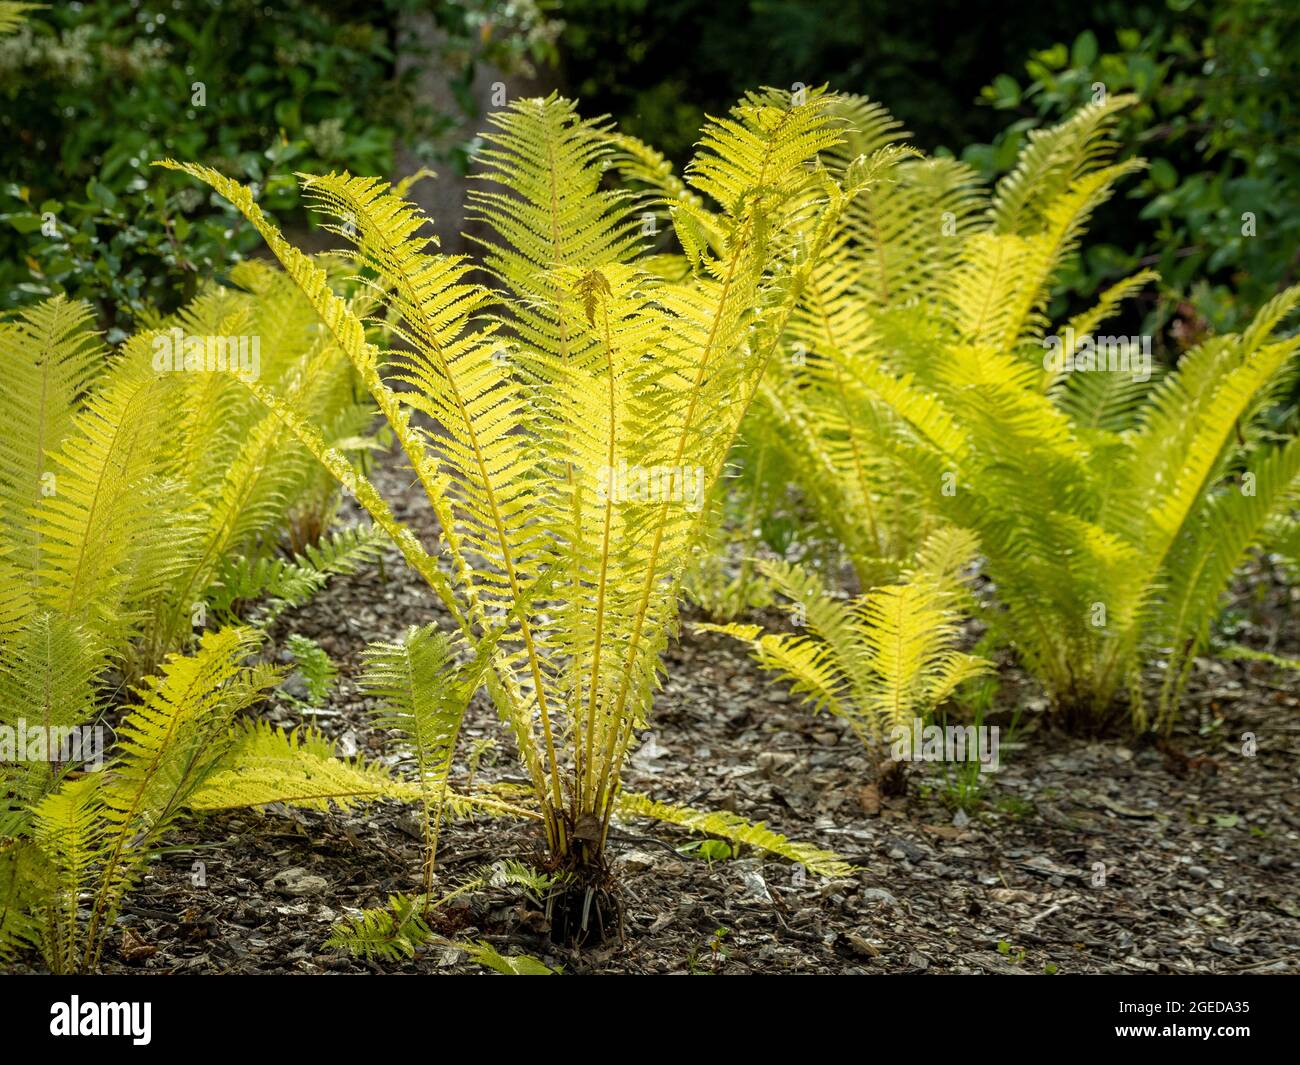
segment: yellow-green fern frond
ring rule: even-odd
[[[49,5],[18,2],[12,0],[4,0],[0,5],[0,36],[16,32],[27,19],[28,13],[32,11],[45,9]]]
[[[311,728],[287,732],[258,721],[240,725],[218,771],[209,776],[187,801],[189,808],[202,812],[279,803],[290,806],[328,811],[332,805],[344,810],[360,803],[390,799],[417,802],[423,793],[418,785],[395,778],[384,766],[357,758],[349,760],[337,757],[333,743]]]
[[[42,951],[53,973],[67,973],[77,970],[84,948],[84,928],[79,912],[84,896],[93,888],[98,869],[105,857],[107,841],[102,813],[102,796],[97,778],[92,775],[68,781],[34,807],[33,837],[47,864],[42,876]]]
[[[748,846],[802,865],[807,871],[816,875],[836,878],[853,876],[855,868],[833,852],[790,840],[766,827],[764,823],[752,823],[729,812],[708,812],[659,801],[638,793],[621,792],[616,803],[616,813],[621,819],[647,818]]]
[[[997,185],[990,213],[994,228],[1001,233],[1028,234],[1042,227],[1045,209],[1099,162],[1110,155],[1116,146],[1111,136],[1120,112],[1138,102],[1137,96],[1120,94],[1085,105],[1057,126],[1029,131],[1027,146],[1022,151],[1015,167]]]
[[[58,296],[26,309],[13,321],[0,323],[0,402],[6,412],[6,431],[0,435],[0,545],[11,549],[10,561],[23,567],[32,578],[40,565],[40,532],[34,514],[41,500],[58,494],[58,466],[49,458],[70,435],[85,392],[103,367],[105,351],[93,328],[93,316],[89,305]]]

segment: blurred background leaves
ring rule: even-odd
[[[903,120],[918,148],[961,157],[988,176],[1005,172],[1031,130],[1052,123],[1098,93],[1137,92],[1144,102],[1121,125],[1122,155],[1145,155],[1152,166],[1094,222],[1095,242],[1059,281],[1057,310],[1145,264],[1160,269],[1163,285],[1122,325],[1157,336],[1169,356],[1210,332],[1232,329],[1298,271],[1300,145],[1293,103],[1300,95],[1300,5],[1259,0],[1185,0],[996,2],[844,0],[393,0],[266,4],[243,0],[106,0],[37,10],[17,33],[0,38],[0,308],[12,308],[60,290],[95,300],[113,340],[142,314],[175,309],[206,274],[220,273],[257,243],[228,211],[176,177],[147,170],[157,156],[200,159],[259,187],[262,205],[289,226],[306,224],[291,173],[335,169],[393,177],[399,143],[421,164],[463,171],[481,109],[475,73],[541,69],[549,80],[682,162],[706,113],[719,114],[749,87],[827,84],[878,99]],[[446,81],[456,113],[438,112],[415,86],[429,72]],[[438,47],[407,31],[412,18],[436,22]],[[197,82],[204,85],[205,107],[193,103]]]

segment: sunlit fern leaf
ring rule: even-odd
[[[454,666],[454,648],[451,640],[432,626],[410,627],[400,641],[373,643],[365,650],[365,669],[360,682],[365,693],[378,700],[376,725],[397,731],[406,754],[415,762],[416,776],[422,795],[422,828],[425,846],[426,892],[434,864],[442,813],[441,797],[446,794],[459,732],[471,697],[480,684],[482,669],[459,669]]]
[[[1157,388],[1135,436],[1129,464],[1133,485],[1123,496],[1124,515],[1142,522],[1134,538],[1142,546],[1147,572],[1153,574],[1166,561],[1173,542],[1221,464],[1225,448],[1230,446],[1238,420],[1255,411],[1257,398],[1288,365],[1300,347],[1300,335],[1268,343],[1268,331],[1300,303],[1300,285],[1279,294],[1264,307],[1243,335],[1208,343],[1185,356],[1176,374],[1167,375]]]
[[[852,720],[851,686],[840,665],[824,644],[804,636],[765,633],[760,626],[730,623],[721,625],[708,624],[696,626],[697,631],[719,633],[747,643],[760,667],[778,674],[815,712],[826,710],[840,717]]]
[[[322,811],[389,799],[405,802],[421,802],[427,791],[414,782],[397,778],[382,765],[359,758],[341,759],[328,739],[312,728],[302,728],[289,732],[262,722],[246,722],[236,727],[231,747],[219,766],[186,801],[189,808],[200,813],[278,803]],[[448,790],[438,798],[452,815],[463,818],[480,814],[537,820],[536,812],[490,793],[466,795]]]
[[[1112,195],[1115,184],[1124,177],[1145,168],[1144,160],[1131,159],[1084,173],[1044,209],[1041,229],[1028,237],[1025,253],[1014,281],[1015,297],[1001,338],[980,336],[975,339],[991,339],[1012,350],[1026,344],[1031,358],[1039,359],[1039,342],[1049,322],[1046,313],[1053,283],[1060,269],[1077,250],[1082,230],[1095,210]]]
[[[673,171],[672,163],[659,151],[635,137],[615,130],[604,130],[601,135],[614,150],[607,161],[633,189],[640,187],[658,194],[658,203],[666,205],[680,201],[692,202],[697,206],[701,205],[699,199]]]
[[[502,975],[556,975],[556,972],[534,957],[525,954],[503,955],[490,944],[484,941],[456,941],[452,945],[456,948],[465,952],[476,962]]]
[[[457,551],[484,560],[473,588],[472,616],[486,629],[486,612],[506,610],[509,601],[525,595],[551,549],[529,507],[537,472],[534,450],[520,447],[514,428],[525,418],[524,395],[499,358],[491,330],[466,333],[467,319],[481,310],[488,299],[484,288],[464,281],[470,267],[460,260],[425,253],[426,242],[414,235],[424,221],[413,208],[375,181],[333,175],[304,182],[308,199],[339,220],[351,219],[360,262],[375,270],[387,291],[384,296],[402,320],[397,330],[410,344],[392,355],[391,376],[411,387],[400,393],[401,402],[428,416],[440,428],[417,431],[447,479],[436,490],[450,501],[444,535],[458,535]],[[538,649],[525,619],[519,629],[533,675],[535,695],[545,722],[548,714]]]
[[[189,797],[187,805],[195,811],[211,811],[276,803],[325,811],[335,806],[344,810],[360,802],[371,802],[383,799],[418,800],[422,792],[418,786],[395,778],[384,766],[359,759],[339,759],[332,742],[317,731],[307,727],[289,733],[262,722],[244,722],[235,730],[233,743],[221,766]]]
[[[1138,102],[1136,96],[1119,94],[1083,106],[1057,126],[1029,131],[1027,147],[1022,151],[1014,168],[999,181],[989,214],[998,232],[1023,234],[1034,231],[1042,225],[1045,210],[1086,172],[1113,151],[1114,142],[1110,139],[1120,112]]]
[[[152,848],[188,806],[192,797],[219,764],[231,745],[231,726],[237,714],[263,697],[277,679],[277,671],[264,665],[244,666],[244,660],[258,647],[261,637],[252,630],[232,628],[204,635],[193,656],[173,656],[165,662],[160,676],[147,678],[135,705],[119,726],[117,754],[99,787],[105,830],[106,855],[90,917],[86,962],[93,966],[120,899],[136,881]]]
[[[978,556],[980,548],[978,536],[970,530],[946,524],[933,532],[921,543],[911,570],[935,582],[941,588],[955,592],[964,587],[965,571]]]
[[[5,0],[0,5],[0,35],[5,35],[16,32],[27,19],[30,12],[47,8],[50,5],[16,2]]]
[[[1079,337],[1093,334],[1099,325],[1118,313],[1122,302],[1132,298],[1148,285],[1159,281],[1159,274],[1153,270],[1140,270],[1105,289],[1090,308],[1071,318],[1066,327]]]
[[[40,610],[29,617],[25,626],[5,648],[0,663],[0,725],[16,730],[22,721],[52,744],[68,730],[88,724],[98,711],[96,684],[107,665],[101,644],[86,630],[58,614]],[[10,801],[35,802],[50,788],[64,770],[78,767],[63,764],[59,755],[63,753],[61,739],[59,748],[40,757],[19,753],[9,779]],[[83,751],[69,747],[66,753],[75,757]]]
[[[699,626],[747,642],[760,666],[779,675],[817,709],[826,709],[847,721],[865,743],[881,742],[889,729],[926,717],[965,681],[989,669],[989,662],[956,650],[963,575],[978,548],[974,536],[963,529],[937,530],[930,535],[919,554],[918,563],[906,581],[875,588],[854,603],[843,603],[830,596],[817,579],[799,567],[769,562],[762,567],[776,589],[790,600],[797,624],[808,628],[808,635],[764,634],[758,626]]]
[[[517,354],[524,372],[534,371],[546,378],[546,367],[570,358],[574,341],[571,309],[561,301],[562,289],[554,273],[565,268],[588,271],[631,259],[641,244],[642,223],[628,191],[600,187],[612,153],[603,122],[580,119],[573,103],[554,94],[548,97],[519,99],[488,117],[491,129],[482,136],[486,146],[475,154],[475,179],[483,183],[469,193],[473,217],[487,225],[493,235],[484,241],[484,265],[496,275],[508,297],[510,326],[522,341]]]
[[[85,931],[79,912],[85,894],[94,888],[96,875],[107,854],[108,840],[102,815],[102,795],[97,777],[89,775],[65,783],[35,806],[33,836],[47,863],[45,894],[39,905],[45,911],[42,921],[42,951],[52,971],[60,973],[74,972],[80,963]]]
[[[913,580],[903,584],[887,586],[869,592],[860,608],[862,638],[876,679],[868,686],[866,704],[881,730],[910,724],[915,717],[924,717],[952,693],[958,683],[988,668],[988,663],[954,650],[953,645],[960,629],[944,592],[928,582]]]
[[[90,397],[51,463],[57,472],[58,491],[41,501],[39,526],[42,548],[40,578],[43,602],[97,630],[121,634],[124,589],[147,549],[166,567],[164,542],[173,528],[159,521],[151,496],[164,491],[165,451],[152,432],[164,391],[156,376],[123,375]],[[167,510],[163,514],[183,516],[184,511]]]
[[[103,366],[105,351],[95,331],[90,305],[59,296],[25,309],[13,320],[0,324],[0,402],[6,412],[6,431],[0,435],[0,545],[10,548],[12,562],[23,567],[31,580],[40,568],[40,533],[31,515],[42,499],[59,493],[59,468],[49,457],[72,432],[85,392]]]
[[[777,203],[788,202],[802,190],[798,183],[790,183],[790,177],[808,161],[842,143],[843,135],[828,118],[828,99],[823,88],[806,90],[803,99],[795,99],[793,94],[771,89],[747,93],[729,117],[711,119],[701,132],[700,149],[686,169],[688,185],[710,197],[737,220],[766,197],[777,197]]]
[[[1168,580],[1155,608],[1144,616],[1144,637],[1154,645],[1172,649],[1158,713],[1161,728],[1173,713],[1195,656],[1201,652],[1208,640],[1210,624],[1236,570],[1250,549],[1264,542],[1269,514],[1300,500],[1300,440],[1293,439],[1282,447],[1263,449],[1236,480],[1211,496],[1200,509],[1196,524],[1183,532],[1173,550]]]
[[[155,164],[192,175],[229,200],[254,226],[318,315],[323,325],[352,363],[398,441],[438,515],[451,552],[458,554],[454,537],[455,522],[447,503],[446,480],[427,455],[422,438],[409,425],[409,413],[379,375],[378,350],[366,337],[365,325],[355,312],[354,305],[332,293],[328,271],[288,243],[256,203],[251,190],[207,167],[166,160]],[[320,431],[270,390],[248,385],[285,426],[364,507],[400,548],[404,557],[433,588],[464,629],[464,613],[447,582],[414,536],[392,518],[391,510],[365,478],[355,471],[342,453],[325,441]],[[461,557],[457,568],[468,567]]]
[[[777,856],[802,865],[807,871],[816,875],[839,878],[853,875],[855,868],[833,852],[790,840],[766,827],[764,823],[752,823],[730,812],[709,812],[657,801],[645,795],[623,791],[618,797],[615,809],[620,819],[646,818],[681,827],[706,835],[715,836]]]

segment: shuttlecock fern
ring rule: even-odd
[[[859,166],[837,181],[815,162],[841,139],[825,93],[811,90],[803,100],[769,90],[746,97],[728,117],[709,123],[685,179],[693,194],[666,206],[688,263],[667,275],[640,244],[642,196],[601,188],[605,165],[618,152],[604,127],[578,119],[572,104],[557,97],[516,102],[495,117],[479,161],[484,185],[473,202],[487,229],[484,260],[494,279],[487,288],[471,280],[469,262],[432,253],[419,233],[425,219],[381,182],[344,175],[304,177],[305,193],[355,249],[354,256],[401,345],[381,355],[354,309],[329,291],[319,269],[286,242],[245,189],[205,167],[179,166],[229,198],[257,228],[355,366],[433,504],[451,577],[399,523],[371,485],[271,388],[252,389],[366,508],[446,604],[470,656],[493,640],[485,657],[487,689],[514,734],[556,863],[598,866],[628,744],[649,709],[660,653],[674,624],[681,579],[703,534],[702,499],[719,476],[738,427],[811,270],[837,234],[846,208],[866,185]]]

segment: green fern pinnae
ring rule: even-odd
[[[1051,285],[1058,271],[1077,250],[1080,233],[1094,211],[1111,196],[1116,182],[1146,166],[1143,161],[1134,159],[1100,168],[1080,177],[1046,208],[1042,230],[1028,239],[1015,281],[1015,293],[1002,335],[979,335],[975,339],[1011,349],[1027,345],[1031,357],[1041,364],[1041,339],[1049,323],[1046,315]]]
[[[644,795],[625,791],[618,796],[615,807],[619,819],[646,818],[681,827],[706,835],[715,836],[771,854],[799,864],[815,875],[837,878],[853,876],[855,868],[833,852],[792,841],[768,828],[762,823],[751,823],[730,812],[708,812],[658,801]]]
[[[391,895],[385,906],[367,909],[336,924],[325,944],[325,948],[347,952],[362,959],[395,962],[412,959],[420,948],[433,944],[465,953],[475,962],[504,975],[553,975],[554,971],[528,955],[503,956],[487,942],[469,942],[449,940],[431,931],[426,920],[428,900],[422,897],[407,895]]]
[[[680,202],[690,203],[695,207],[702,207],[702,201],[673,171],[671,162],[659,151],[635,137],[615,130],[602,130],[604,142],[612,149],[608,161],[625,183],[635,189],[641,188],[654,195],[648,206],[665,208]]]
[[[334,925],[324,945],[328,949],[347,952],[362,959],[392,962],[413,958],[417,950],[435,938],[425,921],[421,907],[423,899],[408,895],[390,895],[386,906],[367,909]]]
[[[324,704],[338,677],[338,669],[325,649],[317,641],[295,632],[288,637],[285,649],[293,661],[307,693],[305,703],[312,708],[318,708]]]
[[[157,378],[124,376],[90,398],[53,461],[57,471],[57,492],[42,500],[39,525],[42,548],[40,577],[42,598],[52,608],[99,629],[122,631],[115,616],[121,608],[124,588],[131,575],[130,567],[147,543],[156,548],[170,530],[161,526],[150,507],[149,493],[159,490],[165,455],[151,431],[163,397]]]
[[[63,940],[48,934],[52,915],[52,873],[44,853],[31,839],[28,825],[20,826],[7,817],[0,825],[0,961],[8,961],[25,952],[50,947],[53,953]],[[23,813],[25,822],[30,822],[30,809]],[[53,900],[55,907],[63,900]]]
[[[42,729],[47,737],[64,734],[60,730],[76,728],[93,721],[99,709],[96,685],[108,664],[103,644],[82,627],[57,614],[41,610],[30,615],[25,625],[4,648],[4,656],[0,661],[0,724],[15,729],[24,721],[29,729]],[[47,759],[20,759],[7,776],[11,801],[32,804],[49,791],[65,770],[80,767],[61,764],[53,751]]]
[[[265,611],[257,617],[257,625],[264,629],[286,609],[302,605],[323,588],[332,577],[354,573],[363,565],[377,558],[388,540],[381,529],[374,525],[357,525],[335,530],[324,537],[317,544],[305,546],[302,554],[289,559],[259,555],[238,555],[224,559],[209,587],[208,603],[219,618],[232,619],[238,605],[260,600],[265,602]]]
[[[360,257],[379,271],[414,349],[398,357],[397,377],[417,387],[398,396],[379,378],[374,352],[365,340],[361,325],[329,291],[308,260],[285,242],[242,187],[205,168],[185,168],[229,197],[262,233],[291,276],[301,284],[341,346],[349,354],[408,455],[437,512],[470,617],[484,630],[489,627],[488,613],[528,594],[527,580],[516,559],[541,545],[516,503],[529,486],[528,455],[509,434],[521,410],[509,384],[485,337],[460,337],[465,317],[482,305],[481,288],[456,283],[466,269],[455,260],[425,255],[412,235],[418,225],[409,206],[371,182],[346,176],[310,179],[307,190],[324,209],[340,212],[340,232],[355,235]],[[410,533],[395,523],[385,503],[337,452],[323,447],[318,434],[267,391],[253,386],[255,392],[361,502],[466,627],[463,611],[445,578]],[[548,762],[557,765],[538,647],[525,617],[519,618],[520,633],[529,661],[534,696],[540,709]],[[439,437],[432,454],[425,448],[432,435],[410,428],[404,402],[455,429],[451,438]],[[522,692],[508,681],[517,732],[526,728]],[[497,576],[472,570],[465,557],[472,553],[485,557],[502,572]],[[553,799],[560,805],[559,778],[552,773]],[[535,760],[529,767],[539,784],[544,778]]]
[[[242,662],[260,644],[260,635],[249,629],[227,629],[204,635],[193,657],[171,656],[159,676],[148,678],[136,705],[120,725],[118,753],[98,791],[106,828],[104,865],[89,921],[85,965],[94,966],[102,943],[102,932],[111,922],[119,901],[135,880],[152,846],[188,806],[191,798],[229,749],[231,724],[238,713],[260,699],[278,678],[275,670],[265,666],[245,667]]]
[[[1219,657],[1235,660],[1265,663],[1280,669],[1291,671],[1300,671],[1300,658],[1281,656],[1267,652],[1260,651],[1233,644],[1220,651]]]
[[[997,232],[1024,234],[1040,229],[1048,208],[1100,161],[1109,157],[1115,146],[1111,136],[1120,112],[1140,102],[1135,95],[1119,94],[1083,106],[1057,126],[1029,131],[1027,147],[1020,154],[1014,169],[998,182],[989,212],[990,219]]]
[[[289,806],[326,811],[334,807],[346,809],[358,803],[384,800],[418,801],[423,793],[419,786],[395,778],[383,766],[357,758],[349,760],[337,757],[333,744],[315,729],[303,728],[290,733],[263,722],[244,722],[233,733],[229,750],[218,768],[187,799],[188,809],[204,812],[280,803]]]
[[[93,890],[108,848],[102,805],[103,798],[97,777],[89,775],[65,783],[35,806],[33,813],[33,836],[45,859],[48,870],[39,905],[45,911],[41,919],[41,950],[52,972],[62,974],[76,971],[89,944],[83,944],[83,935],[88,935],[79,914],[83,896]]]
[[[256,203],[251,190],[207,167],[168,160],[155,164],[190,174],[230,201],[256,229],[359,374],[363,385],[378,405],[435,508],[459,571],[466,572],[469,568],[458,550],[446,494],[445,478],[426,454],[421,437],[412,429],[397,394],[384,383],[378,370],[378,350],[366,337],[364,322],[356,315],[353,305],[332,293],[328,271],[288,243]],[[394,540],[405,557],[443,599],[445,605],[459,618],[461,611],[445,580],[437,576],[436,567],[422,562],[428,556],[413,536],[394,521],[385,503],[351,467],[343,454],[325,442],[317,428],[308,424],[269,389],[253,387],[254,394],[274,412],[288,429],[346,489],[359,491],[358,500]]]
[[[439,596],[464,630],[469,625],[451,584],[427,550],[413,534],[395,518],[386,501],[370,481],[354,465],[343,451],[327,442],[318,428],[309,422],[272,392],[254,383],[248,387],[293,437],[307,449],[336,480],[366,511],[377,527],[387,534],[407,562]],[[454,540],[454,525],[443,524],[443,535],[449,541]],[[426,483],[431,483],[435,475],[431,464],[424,466]],[[438,502],[446,498],[441,485],[434,499],[436,511]],[[450,518],[449,511],[442,509],[440,516]]]
[[[455,941],[452,946],[467,953],[472,960],[502,975],[536,976],[541,975],[557,975],[557,972],[532,956],[523,954],[503,955],[487,941]]]
[[[8,413],[6,431],[0,439],[0,544],[13,550],[12,559],[33,575],[40,567],[38,531],[30,517],[42,499],[58,491],[57,468],[48,458],[72,432],[81,397],[104,365],[104,348],[93,329],[93,316],[89,305],[59,296],[23,310],[15,320],[0,324],[0,401]]]
[[[393,776],[384,766],[360,758],[340,759],[332,743],[316,730],[303,727],[290,733],[263,722],[242,723],[234,730],[229,749],[217,767],[187,799],[187,808],[199,813],[275,804],[326,811],[332,808],[350,809],[357,805],[388,800],[416,803],[431,796],[429,788]],[[459,818],[482,814],[538,821],[537,811],[488,793],[467,795],[446,789],[432,793],[432,800],[443,804],[449,813]]]
[[[701,631],[716,631],[747,643],[761,667],[782,676],[816,710],[826,709],[847,721],[865,743],[880,743],[888,730],[928,716],[964,682],[988,670],[989,662],[955,650],[960,631],[958,605],[964,597],[963,574],[979,546],[968,530],[939,529],[926,540],[907,581],[876,588],[850,605],[831,597],[816,578],[799,567],[780,563],[764,563],[763,569],[773,586],[792,603],[797,623],[807,626],[808,635],[764,634],[758,626],[697,626]]]
[[[441,803],[434,800],[446,792],[457,740],[469,700],[480,683],[479,675],[458,676],[452,667],[453,649],[451,641],[432,626],[412,627],[397,642],[372,644],[365,652],[365,669],[361,682],[363,689],[380,703],[375,723],[398,732],[405,750],[415,763],[422,796],[425,884],[426,894],[431,881],[442,814]]]
[[[1142,619],[1148,627],[1143,637],[1152,645],[1172,649],[1157,711],[1156,727],[1165,728],[1169,724],[1196,655],[1202,651],[1208,639],[1210,624],[1235,572],[1250,549],[1263,545],[1270,515],[1300,497],[1300,441],[1293,440],[1281,447],[1269,448],[1254,457],[1236,484],[1228,484],[1201,506],[1196,526],[1182,534],[1169,569],[1170,577],[1156,608]]]
[[[1257,409],[1259,397],[1286,368],[1300,348],[1300,335],[1266,344],[1267,332],[1300,302],[1300,285],[1275,296],[1240,338],[1228,338],[1223,345],[1230,361],[1225,363],[1211,344],[1209,354],[1195,353],[1190,365],[1165,378],[1152,401],[1150,413],[1133,439],[1133,488],[1124,494],[1122,504],[1127,514],[1144,516],[1137,538],[1143,549],[1147,583],[1164,566],[1177,536],[1221,468],[1224,454],[1234,437],[1234,427]],[[1221,367],[1210,386],[1191,393],[1187,387],[1210,359]],[[1152,440],[1153,430],[1161,433],[1154,463],[1143,446]],[[1174,465],[1173,446],[1184,445],[1180,460]],[[1177,423],[1174,428],[1174,405],[1182,400]]]
[[[470,191],[472,217],[485,224],[493,235],[482,241],[484,265],[495,274],[507,299],[510,328],[523,341],[516,350],[522,373],[538,372],[544,381],[551,370],[580,355],[575,349],[577,326],[557,272],[565,270],[597,270],[630,260],[640,248],[642,223],[627,190],[602,188],[602,181],[612,153],[604,123],[580,119],[572,102],[553,94],[545,99],[524,98],[489,116],[490,130],[482,135],[485,146],[475,154],[477,188]]]

